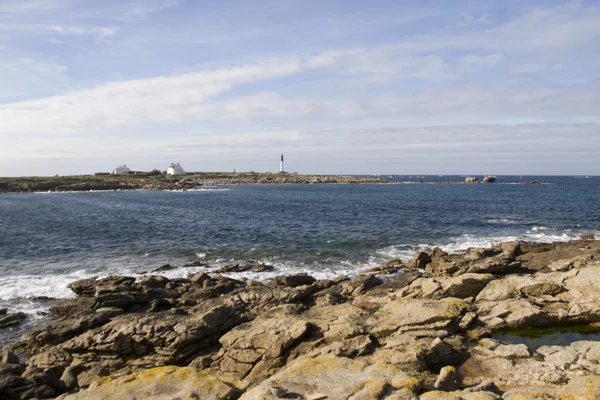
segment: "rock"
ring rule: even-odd
[[[285,363],[279,358],[285,355],[289,348],[305,335],[308,330],[308,324],[300,319],[279,315],[273,316],[264,316],[247,323],[241,324],[221,337],[219,341],[223,347],[223,355],[220,364],[220,370],[223,375],[237,380],[243,378],[250,383],[255,383],[270,375],[281,367]]]
[[[57,319],[45,326],[35,328],[22,336],[21,342],[25,344],[27,348],[33,351],[46,345],[54,345],[60,343],[89,330],[109,322],[110,318],[104,314],[97,314],[94,312],[90,312],[83,314],[79,314],[75,317],[69,318],[65,317]]]
[[[461,299],[451,298],[447,298],[438,300],[418,299],[402,299],[390,301],[387,299],[381,309],[373,315],[378,318],[378,322],[371,332],[375,336],[384,336],[401,328],[404,330],[415,330],[426,326],[428,327],[433,326],[441,328],[448,326],[450,323],[459,319],[468,307],[468,303]]]
[[[142,286],[153,288],[159,288],[164,289],[169,282],[169,279],[163,276],[151,275],[152,276],[147,276],[142,278],[139,283]]]
[[[74,366],[70,366],[66,367],[63,373],[60,378],[60,379],[68,390],[73,390],[78,388],[78,376],[87,369],[85,366],[79,365]]]
[[[509,390],[504,393],[502,399],[505,400],[553,400],[557,399],[557,394],[555,388],[545,387],[522,387]]]
[[[583,233],[580,235],[580,239],[583,240],[595,240],[596,238],[594,233]]]
[[[274,266],[271,265],[259,264],[254,266],[251,269],[251,271],[257,273],[266,272],[270,271],[274,269]]]
[[[457,365],[461,360],[460,354],[457,352],[451,344],[444,342],[441,338],[436,338],[431,344],[429,348],[424,355],[425,361],[429,369],[433,371],[437,370],[445,366],[452,365]]]
[[[486,327],[492,329],[548,326],[552,320],[548,314],[538,307],[525,300],[520,299],[518,300],[494,301],[476,302],[478,318]]]
[[[469,176],[470,177],[466,177],[465,180],[466,183],[473,183],[478,182],[478,178],[477,177]]]
[[[116,318],[102,327],[90,330],[60,345],[61,349],[65,350],[78,359],[98,358],[98,355],[113,357],[117,365],[122,363],[121,358],[132,358],[132,364],[141,367],[149,367],[157,365],[186,363],[194,359],[196,353],[215,344],[220,336],[239,324],[246,321],[247,317],[234,307],[217,306],[204,313],[200,312],[189,315],[181,315],[177,313],[127,314]]]
[[[65,386],[59,378],[60,373],[62,373],[62,367],[55,367],[44,370],[39,368],[30,367],[20,376],[34,383],[38,386],[47,385],[58,391],[65,392]]]
[[[0,364],[0,375],[7,373],[8,373],[20,376],[25,370],[26,369],[24,365],[20,364]]]
[[[306,274],[295,274],[297,275],[282,276],[274,278],[272,281],[273,284],[281,286],[298,287],[296,286],[310,285],[317,281],[316,279]]]
[[[21,312],[16,312],[18,313],[7,313],[4,315],[0,315],[0,329],[2,329],[17,325],[19,325],[26,318],[26,314],[25,314]]]
[[[500,345],[495,348],[493,352],[494,356],[507,359],[526,358],[530,356],[529,350],[525,344],[518,344],[514,345]]]
[[[419,380],[408,376],[395,366],[383,363],[377,363],[370,366],[363,362],[342,357],[318,357],[299,359],[245,393],[241,396],[239,400],[269,400],[276,399],[271,390],[274,387],[285,390],[288,398],[295,396],[302,398],[315,393],[325,397],[329,400],[364,399],[379,399],[389,390],[397,390],[406,389],[412,393],[418,390],[421,384]]]
[[[35,390],[35,397],[39,399],[52,399],[56,397],[56,390],[50,386],[45,384],[40,386]]]
[[[20,362],[19,358],[13,353],[7,350],[4,350],[0,355],[0,365],[7,364],[19,364]]]
[[[96,277],[89,278],[72,282],[66,286],[79,296],[90,297],[95,296],[97,287],[106,286],[121,287],[125,289],[131,286],[135,282],[135,278],[131,277],[115,276],[110,276],[105,278],[99,279]]]
[[[15,387],[20,386],[26,383],[26,379],[16,375],[9,373],[5,373],[0,376],[0,393],[6,392],[9,389]]]
[[[163,272],[171,270],[176,269],[176,267],[172,266],[169,264],[165,264],[151,271],[154,272]]]
[[[357,296],[364,293],[373,288],[382,284],[383,282],[382,280],[371,274],[360,274],[350,280],[343,282],[341,285],[341,294],[347,296]]]
[[[105,377],[93,383],[88,389],[66,396],[62,400],[88,400],[111,399],[128,400],[141,399],[148,400],[181,399],[224,400],[233,400],[239,396],[239,390],[228,384],[223,382],[216,377],[194,369],[184,367],[165,366],[150,369],[119,377]]]
[[[30,367],[34,367],[42,369],[50,368],[59,366],[60,367],[66,367],[72,363],[72,357],[70,353],[62,349],[55,347],[53,347],[45,351],[37,354],[33,356],[27,360],[27,365]]]
[[[192,283],[197,284],[202,284],[206,281],[208,281],[211,279],[209,275],[203,272],[199,272],[193,275],[192,275],[190,279]]]
[[[423,394],[418,398],[421,400],[499,400],[502,398],[494,393],[486,392],[471,393],[469,392],[462,392],[458,391],[452,392],[431,391]]]
[[[494,393],[499,395],[503,392],[498,388],[493,380],[489,379],[487,379],[476,385],[468,388],[464,389],[464,392],[487,392]]]
[[[485,176],[483,180],[483,182],[488,183],[492,183],[496,182],[496,176]]]
[[[424,252],[420,251],[422,252],[416,252],[413,256],[414,264],[415,268],[420,269],[425,269],[427,264],[431,262],[431,257],[428,253]]]
[[[99,379],[108,375],[108,369],[100,366],[96,366],[82,372],[77,375],[77,386],[81,388],[85,388],[89,386],[93,382]]]
[[[575,377],[569,381],[569,383],[560,389],[560,399],[563,400],[577,399],[579,400],[596,399],[600,398],[600,376],[587,376],[583,377]]]
[[[459,389],[461,380],[460,375],[456,368],[452,366],[446,366],[441,369],[438,377],[434,384],[435,388],[442,391],[454,391]]]

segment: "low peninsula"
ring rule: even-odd
[[[503,342],[502,334],[542,329],[547,332],[600,332],[600,242],[590,233],[582,239],[563,243],[507,242],[488,248],[473,248],[459,254],[449,254],[438,248],[415,253],[413,260],[391,260],[377,268],[332,280],[317,280],[308,275],[279,276],[269,281],[228,278],[227,271],[252,270],[260,273],[266,266],[251,264],[222,265],[220,271],[198,262],[190,265],[201,269],[185,278],[169,279],[160,275],[160,269],[140,279],[124,276],[83,279],[69,285],[76,297],[54,303],[49,323],[29,331],[18,341],[4,348],[0,362],[0,399],[56,398],[65,400],[132,399],[272,400],[277,399],[323,400],[401,400],[600,399],[600,340],[580,340],[531,347],[523,343]]]
[[[260,184],[349,184],[384,183],[380,176],[367,177],[320,175],[306,175],[282,173],[264,173],[246,172],[242,173],[208,172],[189,173],[185,175],[168,175],[158,172],[121,175],[98,174],[94,175],[63,176],[47,177],[26,177],[0,178],[0,192],[60,192],[83,191],[118,190],[190,190],[205,185]]]

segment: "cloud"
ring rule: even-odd
[[[227,102],[209,103],[210,99],[238,85],[267,80],[296,74],[304,70],[326,65],[330,61],[326,58],[309,58],[305,59],[297,57],[224,69],[164,77],[108,83],[91,89],[67,92],[63,95],[18,103],[0,104],[0,133],[80,132],[91,129],[132,125],[143,122],[176,123],[205,118],[240,118],[256,112],[263,113],[269,110],[280,115],[284,112],[281,106],[282,101],[271,94],[259,94]],[[223,115],[215,114],[215,110],[222,111]]]

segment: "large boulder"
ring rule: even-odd
[[[229,384],[223,382],[217,377],[198,371],[192,368],[167,366],[145,370],[121,377],[105,377],[95,382],[87,389],[75,394],[62,396],[60,400],[93,400],[108,399],[131,400],[162,400],[185,399],[221,400],[235,399],[239,397],[239,390]]]

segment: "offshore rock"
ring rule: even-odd
[[[2,329],[17,325],[19,325],[26,317],[25,313],[20,312],[16,312],[18,313],[5,313],[4,315],[0,315],[0,329]]]

